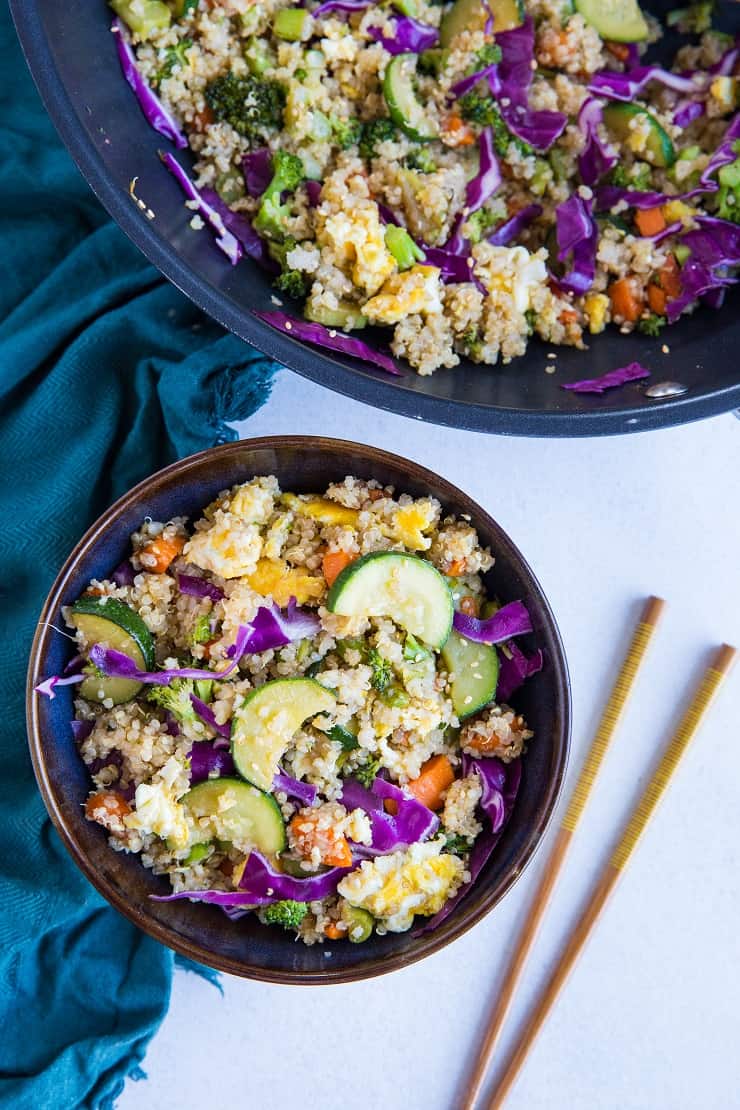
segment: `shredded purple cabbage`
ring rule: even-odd
[[[512,642],[507,642],[504,650],[498,648],[499,662],[499,671],[495,698],[498,703],[507,702],[509,698],[524,682],[527,678],[542,670],[544,663],[544,654],[539,648],[530,656],[525,655],[517,645]]]
[[[360,808],[369,815],[372,833],[371,846],[361,846],[358,854],[373,855],[383,854],[428,838],[436,833],[439,826],[439,819],[431,810],[417,799],[407,794],[399,787],[380,777],[376,777],[369,791],[353,778],[345,780],[340,800],[348,810]],[[386,798],[396,803],[396,814],[387,812],[384,805]]]
[[[250,222],[244,215],[232,211],[223,199],[213,190],[207,187],[201,191],[201,197],[221,219],[227,230],[233,234],[245,253],[269,273],[273,274],[279,272],[279,265],[271,258],[266,244],[255,231]]]
[[[309,206],[313,208],[317,207],[320,201],[321,187],[322,189],[321,182],[310,180],[305,183],[305,187],[308,199]]]
[[[482,80],[496,77],[498,70],[498,65],[494,63],[472,73],[459,80],[451,86],[450,91],[455,98],[459,98],[465,95],[472,89]]]
[[[578,125],[586,140],[584,147],[578,158],[579,171],[582,181],[588,186],[592,186],[617,163],[618,156],[616,151],[602,141],[599,135],[598,128],[602,121],[603,109],[601,102],[594,97],[590,97],[583,104],[578,117]]]
[[[464,756],[463,769],[466,774],[476,771],[480,774],[484,792],[481,801],[481,806],[489,824],[476,838],[467,865],[467,869],[471,877],[443,907],[440,911],[412,933],[412,937],[420,936],[434,929],[446,919],[469,892],[491,856],[511,816],[520,787],[522,771],[521,760],[516,760],[508,764],[501,764],[497,759],[473,759]],[[503,771],[503,781],[500,786],[496,785],[501,779],[501,767]]]
[[[688,126],[692,122],[703,115],[705,111],[705,105],[699,100],[685,99],[677,105],[673,115],[673,122],[678,126],[684,128]]]
[[[466,185],[466,206],[469,215],[482,207],[501,185],[502,179],[500,168],[494,147],[493,131],[491,127],[486,127],[479,136],[479,171]]]
[[[94,720],[81,720],[73,719],[70,723],[75,742],[79,744],[89,737],[92,732],[94,725]]]
[[[669,321],[674,322],[696,299],[710,297],[709,304],[716,304],[721,292],[727,287],[736,283],[738,279],[728,273],[728,268],[740,266],[740,226],[720,218],[703,216],[697,218],[698,228],[687,232],[681,238],[681,244],[692,252],[681,268],[681,294],[667,305],[666,313]]]
[[[237,668],[244,651],[250,632],[250,627],[241,625],[238,630],[236,639],[228,653],[232,661],[224,670],[218,671],[196,668],[172,668],[154,672],[141,671],[130,657],[121,652],[111,649],[107,649],[101,644],[94,644],[89,654],[90,661],[104,674],[110,677],[131,679],[145,684],[160,685],[168,685],[173,678],[186,678],[221,681],[229,677]]]
[[[87,676],[81,673],[62,677],[57,675],[51,676],[34,687],[35,692],[52,700],[56,697],[55,690],[57,686],[61,687],[76,684],[82,682]]]
[[[153,129],[174,143],[178,149],[184,149],[189,144],[178,123],[145,79],[138,68],[135,53],[124,25],[119,18],[114,18],[111,28],[115,38],[117,53],[125,79],[134,92],[145,117]]]
[[[259,198],[264,193],[272,178],[272,154],[268,147],[263,147],[244,155],[242,159],[242,169],[247,192],[250,197]]]
[[[351,14],[362,11],[373,5],[374,0],[326,0],[311,12],[313,18],[320,18],[321,16],[335,12],[338,13]]]
[[[502,223],[490,234],[486,238],[488,242],[495,246],[505,246],[517,238],[521,232],[542,214],[543,208],[538,204],[534,203],[526,206]]]
[[[556,208],[556,229],[558,248],[558,260],[562,262],[571,254],[572,260],[571,270],[563,277],[554,279],[561,291],[580,295],[592,287],[596,271],[596,254],[599,236],[598,227],[593,217],[593,201],[584,199],[577,192]]]
[[[532,62],[534,58],[534,26],[532,20],[529,16],[522,25],[507,31],[498,33],[495,40],[502,50],[501,61],[496,65],[501,97],[509,100],[511,106],[527,108],[528,102],[528,92],[532,82],[533,75]]]
[[[249,856],[239,886],[243,899],[246,892],[250,904],[267,904],[285,899],[290,899],[302,902],[320,900],[334,893],[340,880],[353,869],[351,868],[334,867],[320,874],[303,878],[295,878],[274,869],[266,858],[254,850]]]
[[[489,618],[482,620],[456,610],[453,619],[453,626],[457,632],[467,639],[477,643],[492,644],[502,643],[515,636],[525,634],[532,631],[531,616],[522,601],[514,601],[502,607]]]
[[[234,233],[229,229],[216,206],[210,204],[196,187],[186,172],[173,155],[169,153],[160,152],[160,158],[168,169],[172,173],[188,199],[197,203],[199,213],[212,229],[216,236],[216,245],[225,253],[232,265],[236,265],[240,260],[243,254],[242,245]],[[217,196],[213,191],[209,191],[212,196]]]
[[[119,587],[132,586],[134,581],[134,571],[129,559],[125,559],[114,570],[111,575],[111,580]]]
[[[656,81],[676,92],[687,94],[697,91],[697,84],[693,78],[672,73],[656,65],[651,66],[640,66],[622,73],[610,70],[600,71],[593,75],[589,88],[590,92],[598,96],[603,96],[613,99],[632,102],[643,93],[649,82]]]
[[[194,694],[191,694],[191,703],[195,711],[202,721],[217,733],[217,735],[227,740],[230,738],[231,728],[227,723],[222,725],[217,722],[213,709],[201,699]]]
[[[388,39],[378,27],[368,27],[368,34],[377,42],[381,43],[386,51],[393,56],[407,52],[420,53],[435,46],[439,38],[439,29],[416,20],[408,16],[395,16],[393,37]]]
[[[562,112],[546,110],[534,110],[519,104],[502,108],[502,114],[509,130],[519,138],[540,152],[545,152],[550,148],[563,132],[568,122],[568,117]]]
[[[312,806],[316,800],[319,791],[315,785],[298,780],[282,771],[275,773],[273,781],[273,791],[280,791],[298,800],[305,806]]]
[[[227,749],[217,747],[209,741],[198,741],[193,743],[189,753],[190,767],[190,784],[194,785],[209,778],[234,775],[236,773],[234,763],[230,753]]]
[[[244,649],[251,654],[281,647],[291,642],[311,637],[317,634],[320,628],[320,621],[316,611],[297,607],[296,599],[292,596],[285,611],[274,604],[269,607],[261,606],[249,626],[250,632]]]
[[[335,329],[329,329],[320,324],[291,316],[281,311],[265,311],[253,310],[255,316],[283,333],[305,342],[327,349],[340,352],[377,366],[396,377],[402,373],[390,356],[372,349],[362,341]]]
[[[629,382],[643,379],[649,377],[651,372],[636,362],[632,362],[624,367],[614,369],[594,379],[584,379],[573,383],[560,385],[562,389],[578,393],[593,393],[602,394],[608,389],[615,388]]]
[[[200,598],[209,598],[215,602],[220,601],[225,596],[223,590],[212,582],[197,576],[182,573],[178,573],[177,577],[178,589],[183,594]]]
[[[112,766],[118,769],[120,779],[120,774],[123,764],[123,754],[118,748],[112,748],[109,752],[103,755],[99,756],[90,763],[87,768],[91,777],[97,774],[104,768]]]
[[[441,272],[441,280],[448,284],[464,283],[474,281],[473,260],[470,252],[464,253],[455,253],[442,248],[428,247],[423,247],[426,257],[426,264],[439,268]]]

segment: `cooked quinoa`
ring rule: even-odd
[[[85,814],[104,829],[113,850],[138,853],[144,866],[168,879],[174,894],[220,903],[234,918],[253,910],[263,922],[293,929],[306,944],[331,939],[365,940],[373,932],[406,931],[416,917],[432,917],[466,890],[473,846],[493,851],[503,805],[508,819],[515,793],[506,778],[532,736],[521,716],[496,700],[500,648],[467,638],[456,616],[488,628],[500,606],[483,584],[495,561],[468,521],[447,515],[438,501],[351,477],[311,496],[281,490],[274,476],[260,476],[223,491],[195,520],[145,521],[132,536],[130,555],[108,578],[92,580],[78,602],[63,611],[80,656],[67,682],[78,682],[74,727],[80,754],[92,777]],[[496,818],[488,819],[492,793]],[[55,678],[44,684],[52,697]]]
[[[676,90],[655,79],[622,100],[604,91],[597,75],[631,72],[662,33],[655,18],[642,15],[633,0],[623,0],[619,43],[612,40],[598,4],[565,0],[490,0],[491,21],[470,1],[401,0],[394,9],[356,0],[352,11],[330,3],[294,8],[282,0],[204,0],[166,5],[120,0],[113,5],[131,29],[139,69],[186,135],[195,157],[195,184],[216,192],[224,204],[254,225],[276,270],[277,300],[336,333],[376,325],[387,328],[390,349],[423,376],[466,359],[491,366],[523,355],[533,335],[549,345],[581,346],[609,325],[656,334],[727,274],[710,262],[707,282],[684,269],[692,251],[701,251],[695,234],[714,235],[700,220],[718,216],[732,228],[740,219],[740,161],[732,150],[706,188],[701,179],[735,115],[738,90],[732,40],[710,28],[677,53],[672,73],[693,73],[688,89]],[[586,222],[590,263],[582,269],[564,245],[574,218]],[[505,66],[529,40],[531,79],[528,89],[521,72],[501,87]],[[500,180],[487,186],[478,183],[485,140],[491,142]],[[534,122],[550,117],[545,136],[516,117],[509,98],[514,89]],[[535,203],[540,210],[499,243],[506,222]],[[596,142],[608,159],[597,172],[586,146]],[[629,191],[656,196],[647,208],[629,199]],[[596,102],[591,140],[583,111]],[[458,82],[478,72],[483,76],[461,93]]]

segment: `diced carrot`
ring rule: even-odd
[[[682,290],[681,279],[681,272],[680,267],[674,255],[670,253],[659,273],[659,280],[660,286],[665,292],[669,299],[674,299],[680,295]]]
[[[433,810],[441,808],[443,801],[442,796],[452,783],[455,777],[452,766],[447,756],[440,754],[434,756],[423,765],[419,776],[408,784],[408,788],[418,800]]]
[[[84,591],[84,596],[89,597],[100,597],[104,595],[104,591],[99,588],[95,588],[89,587]]]
[[[571,309],[563,309],[559,315],[559,322],[566,326],[576,324],[578,321],[578,315],[576,311]]]
[[[445,118],[443,122],[441,136],[444,142],[448,145],[455,147],[473,145],[476,141],[474,133],[468,124],[456,112],[451,112]]]
[[[627,276],[612,283],[608,291],[611,303],[613,317],[620,317],[622,321],[633,323],[639,319],[642,311],[642,298],[636,294],[634,278]]]
[[[460,611],[466,615],[474,617],[478,617],[479,611],[479,603],[475,597],[467,595],[460,599]]]
[[[386,798],[383,803],[384,809],[387,813],[393,816],[396,816],[398,812],[398,803],[396,799],[390,798]]]
[[[656,207],[637,210],[635,216],[635,223],[641,236],[645,237],[655,235],[662,231],[667,227],[665,218],[660,207]]]
[[[656,284],[652,283],[648,285],[647,292],[648,303],[652,312],[661,316],[665,315],[667,303],[667,299],[666,292]]]
[[[322,561],[323,574],[330,587],[339,575],[350,563],[354,561],[354,556],[344,551],[335,551],[331,552],[327,551],[324,555]]]
[[[333,940],[338,940],[344,937],[346,930],[342,930],[335,922],[328,922],[324,928],[324,933],[327,938]]]
[[[351,849],[346,838],[330,826],[325,827],[319,824],[320,819],[318,814],[303,811],[295,815],[290,822],[291,835],[297,849],[302,856],[309,857],[314,848],[318,849],[322,863],[332,866],[349,866],[352,861]]]
[[[88,797],[85,803],[85,812],[88,819],[96,822],[109,829],[121,825],[123,818],[131,814],[131,807],[122,795],[115,791],[107,791],[103,790]]]
[[[194,115],[193,122],[195,130],[202,132],[211,124],[215,122],[215,116],[210,106],[206,105],[203,110],[198,112]]]
[[[464,573],[465,567],[465,559],[459,559],[450,563],[446,571],[446,574],[451,577],[457,577]]]
[[[625,44],[612,41],[607,41],[605,44],[607,51],[620,62],[627,63],[629,59],[629,47]]]
[[[140,550],[139,555],[144,569],[153,573],[165,573],[172,562],[182,551],[187,539],[185,535],[177,534],[169,538],[159,537],[149,542]]]

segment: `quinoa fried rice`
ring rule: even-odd
[[[251,909],[263,922],[290,928],[308,945],[324,939],[363,941],[373,932],[407,931],[415,920],[451,910],[488,859],[515,800],[522,754],[532,736],[520,714],[496,700],[499,662],[517,650],[510,640],[496,647],[467,639],[454,629],[484,626],[499,607],[487,598],[482,578],[495,561],[467,520],[445,515],[436,499],[395,493],[393,488],[349,477],[317,496],[282,493],[275,477],[259,477],[222,493],[191,526],[184,517],[164,523],[146,519],[131,538],[132,554],[108,579],[91,581],[81,599],[63,612],[80,651],[70,677],[50,679],[37,690],[52,696],[55,682],[78,682],[73,730],[92,781],[85,814],[104,828],[113,850],[138,853],[144,866],[169,879],[174,895],[215,902],[236,918]],[[418,633],[436,603],[434,647]],[[248,708],[259,700],[256,731],[249,733]],[[349,608],[340,600],[354,589],[358,599]],[[374,587],[361,584],[368,567]]]
[[[489,365],[523,355],[530,338],[580,347],[611,323],[625,333],[637,328],[656,334],[712,287],[719,299],[728,257],[720,274],[712,260],[704,284],[683,267],[696,246],[685,235],[715,233],[697,222],[709,214],[734,227],[740,161],[712,169],[706,190],[700,181],[734,117],[737,98],[733,42],[710,28],[678,52],[671,72],[692,75],[679,91],[657,77],[624,96],[593,85],[595,75],[632,72],[662,29],[631,0],[600,5],[572,0],[490,0],[490,9],[470,1],[401,0],[393,7],[355,0],[292,8],[285,0],[178,0],[169,6],[140,0],[118,0],[112,5],[130,27],[139,70],[183,130],[196,157],[195,184],[215,190],[226,205],[252,222],[267,246],[268,260],[278,271],[274,302],[332,329],[356,330],[369,323],[392,328],[391,349],[424,376],[466,358]],[[502,43],[531,32],[531,69],[495,92]],[[569,282],[564,204],[588,229],[589,264]],[[549,118],[549,133],[539,139],[512,119],[508,97],[512,88],[522,89],[531,121]],[[265,204],[278,155],[289,156],[287,186]],[[480,183],[486,133],[498,171]],[[584,169],[584,148],[597,141],[607,162]],[[540,208],[506,235],[505,224],[534,204]],[[628,198],[635,190],[659,198],[647,210]],[[706,14],[688,12],[688,29],[708,27]],[[582,111],[594,99],[596,114],[588,125]],[[616,31],[602,12],[621,12]],[[610,184],[629,199],[601,192]],[[460,80],[481,72],[461,93]],[[190,226],[204,227],[197,211]],[[698,184],[698,196],[681,199]]]

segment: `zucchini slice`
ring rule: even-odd
[[[443,16],[440,27],[440,45],[444,48],[449,46],[455,37],[464,31],[483,30],[488,17],[486,5],[479,0],[457,0]],[[526,15],[524,0],[489,0],[488,6],[493,17],[493,27],[494,33],[505,31],[518,27],[523,23]]]
[[[496,649],[490,645],[477,643],[466,639],[453,630],[441,652],[442,658],[449,672],[453,676],[450,693],[454,711],[461,721],[494,701],[499,671],[499,663]]]
[[[431,563],[419,557],[396,551],[370,553],[351,564],[338,576],[329,593],[326,606],[329,610],[345,616],[385,616],[431,647],[438,649],[446,642],[452,625],[453,609],[452,595],[444,578]]]
[[[302,677],[273,680],[249,693],[233,718],[231,734],[232,757],[239,773],[249,782],[269,793],[280,761],[293,735],[306,719],[332,710],[337,702],[334,695],[314,679]]]
[[[110,648],[124,653],[134,660],[140,670],[151,670],[154,666],[154,642],[151,634],[141,618],[131,607],[117,599],[88,595],[82,597],[73,605],[70,618],[75,627],[82,633],[86,649],[96,643],[104,643]],[[79,695],[89,701],[110,701],[115,705],[131,700],[141,688],[141,683],[134,680],[91,675],[82,682],[79,688]]]
[[[655,166],[661,168],[671,167],[676,159],[675,149],[670,138],[664,129],[651,113],[638,105],[625,102],[607,104],[603,112],[603,121],[607,129],[615,139]],[[635,133],[631,123],[639,117],[639,129],[645,129],[646,135],[645,146],[641,149],[637,150],[631,141]]]
[[[616,42],[631,43],[645,40],[649,32],[648,25],[636,0],[575,0],[575,8],[603,39]]]
[[[239,844],[248,843],[264,854],[275,855],[284,850],[286,843],[285,825],[279,806],[273,797],[251,785],[230,776],[201,782],[184,795],[182,802],[193,822],[197,823],[196,842],[205,842],[214,838]]]
[[[416,72],[417,54],[405,53],[394,56],[386,68],[383,84],[383,92],[391,119],[412,139],[422,142],[435,140],[439,134],[437,126],[427,115],[424,108],[417,98],[414,86],[414,79]]]

